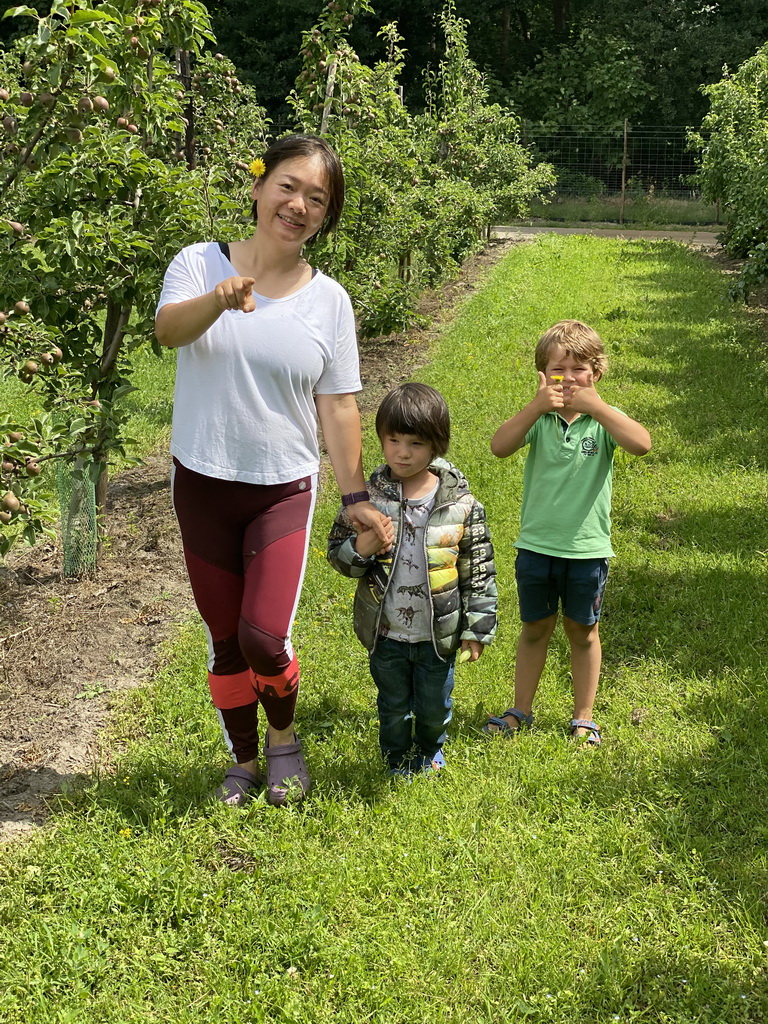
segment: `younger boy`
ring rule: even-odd
[[[533,724],[532,705],[547,656],[548,642],[557,622],[558,604],[562,602],[563,626],[570,645],[575,702],[570,734],[596,747],[601,741],[601,730],[592,717],[601,664],[599,621],[611,550],[610,521],[613,456],[617,445],[633,455],[645,455],[652,446],[647,429],[601,399],[594,386],[606,371],[607,361],[600,335],[581,321],[565,320],[552,326],[540,339],[534,355],[540,386],[532,401],[498,428],[491,442],[492,454],[504,459],[526,444],[530,446],[525,465],[516,575],[522,625],[515,668],[515,705],[483,726],[486,733],[513,736],[519,728]]]
[[[378,553],[382,543],[370,529],[356,534],[344,509],[338,513],[328,540],[328,559],[337,572],[358,579],[354,603],[354,627],[357,637],[370,653],[370,670],[378,691],[379,735],[381,752],[393,776],[434,771],[444,766],[443,746],[451,716],[456,649],[468,653],[467,660],[476,661],[495,634],[497,598],[493,552],[482,505],[474,498],[462,473],[442,457],[449,447],[450,421],[446,402],[435,389],[420,383],[405,383],[388,392],[378,411],[375,424],[386,462],[373,472],[368,486],[372,503],[393,521],[395,533],[394,547],[384,555]]]

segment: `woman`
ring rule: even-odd
[[[386,549],[392,543],[393,525],[369,503],[362,466],[359,411],[353,394],[361,389],[352,305],[344,289],[304,261],[301,248],[336,227],[343,207],[344,179],[339,159],[323,139],[295,134],[278,140],[252,168],[258,174],[252,190],[255,231],[250,238],[230,244],[200,243],[181,250],[167,270],[154,328],[160,344],[179,349],[171,446],[174,464],[172,491],[193,592],[209,638],[209,690],[234,762],[215,797],[228,804],[241,807],[261,784],[257,711],[261,702],[268,724],[264,740],[268,802],[278,805],[308,792],[310,780],[293,724],[300,672],[290,638],[304,572],[319,469],[318,419],[342,499],[359,529],[374,529]]]

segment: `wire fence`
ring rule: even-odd
[[[564,128],[546,132],[523,124],[522,141],[533,150],[536,161],[554,164],[558,177],[557,196],[576,196],[590,198],[624,195],[628,198],[649,195],[659,198],[698,199],[700,194],[697,178],[697,158],[688,141],[688,128],[681,126],[631,126],[626,122],[624,129],[616,131]]]

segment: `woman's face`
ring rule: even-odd
[[[252,196],[258,204],[258,219],[257,226],[259,233],[267,232],[277,240],[294,243],[299,247],[320,230],[326,218],[329,200],[328,181],[324,163],[320,154],[307,157],[296,157],[284,160],[264,177],[256,180],[253,185]]]

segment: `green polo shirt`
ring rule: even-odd
[[[539,418],[526,435],[525,442],[529,447],[525,465],[520,534],[514,546],[553,556],[569,558],[601,558],[614,556],[610,540],[613,456],[617,445],[611,435],[589,415],[581,414],[568,425],[557,412],[550,412]]]

